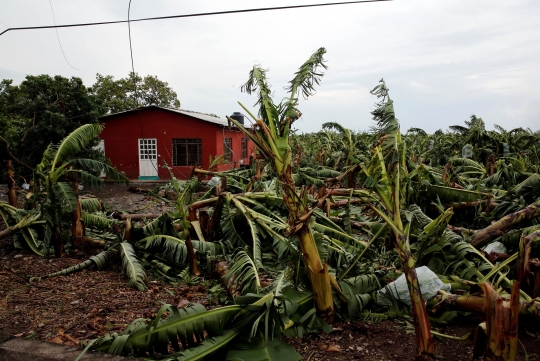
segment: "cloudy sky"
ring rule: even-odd
[[[240,93],[240,87],[254,63],[269,69],[269,78],[278,101],[287,94],[283,89],[298,67],[319,47],[326,47],[328,68],[316,95],[301,102],[302,119],[296,126],[303,132],[318,131],[324,122],[335,121],[356,131],[366,130],[373,124],[370,115],[375,99],[368,93],[382,77],[386,80],[403,130],[418,127],[430,132],[456,124],[461,124],[473,114],[483,118],[490,129],[495,123],[509,129],[522,126],[540,130],[540,27],[538,21],[540,2],[532,0],[497,1],[489,0],[397,0],[388,2],[189,18],[132,23],[132,34],[135,69],[141,75],[157,75],[177,92],[183,108],[222,116],[240,110],[237,100],[252,108],[256,97]],[[8,32],[0,37],[0,78],[11,78],[18,84],[27,75],[44,74],[81,77],[88,86],[94,83],[96,73],[124,78],[131,69],[127,24],[58,29],[63,49],[72,68],[63,58],[54,29]],[[324,2],[320,0],[260,0],[242,1],[132,0],[131,17],[135,18]],[[128,0],[51,0],[58,24],[127,19]],[[53,25],[53,20],[48,0],[0,0],[0,32],[7,27]]]

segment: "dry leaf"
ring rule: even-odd
[[[341,352],[341,347],[338,345],[330,345],[327,350],[327,352]]]
[[[47,340],[49,342],[51,342],[57,344],[62,344],[65,342],[58,336]]]

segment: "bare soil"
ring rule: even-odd
[[[163,303],[183,306],[188,302],[198,302],[210,307],[215,301],[202,285],[171,285],[149,276],[149,291],[141,292],[127,287],[118,265],[104,271],[85,270],[71,275],[42,280],[36,283],[28,283],[28,277],[44,275],[84,261],[90,256],[81,252],[63,258],[45,259],[28,252],[14,249],[10,239],[5,239],[0,242],[0,333],[15,337],[35,338],[57,343],[76,344],[80,341],[93,339],[108,332],[119,332],[136,318],[150,318]],[[402,322],[391,322],[373,323],[358,320],[354,322],[335,322],[334,331],[329,334],[321,333],[310,335],[302,339],[285,339],[300,352],[305,360],[371,360],[376,361],[399,360],[413,360],[415,353],[415,339],[413,330]],[[93,191],[111,211],[116,210],[145,213],[160,213],[169,209],[170,204],[146,195],[128,192],[126,186],[107,184],[102,191]],[[518,360],[540,360],[540,328],[537,320],[520,326],[520,339],[521,343]],[[435,337],[435,346],[439,360],[472,360],[472,343]],[[479,321],[475,319],[467,319],[455,325],[434,327],[436,332],[459,337],[474,330]],[[155,184],[136,184],[142,188],[154,188]],[[5,200],[5,193],[0,191],[0,200]],[[524,348],[528,355],[526,359]]]

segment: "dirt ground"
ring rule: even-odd
[[[151,317],[162,304],[184,305],[188,302],[198,302],[209,307],[217,302],[203,285],[166,284],[149,276],[148,291],[141,292],[127,287],[118,265],[104,271],[85,270],[71,275],[42,280],[36,283],[29,283],[27,277],[44,275],[84,261],[88,258],[88,254],[76,253],[64,258],[45,259],[28,252],[14,249],[9,239],[0,241],[0,332],[16,337],[35,338],[58,343],[75,344],[83,340],[89,340],[109,332],[119,332],[136,318]],[[333,324],[334,331],[329,334],[322,333],[310,335],[302,339],[285,339],[300,352],[305,360],[368,360],[376,361],[399,360],[413,360],[415,349],[414,332],[402,322],[387,322],[377,323],[357,321]],[[160,213],[167,210],[171,205],[146,195],[128,192],[125,185],[106,185],[104,190],[92,192],[103,201],[109,211],[118,210],[149,213]],[[520,339],[521,343],[518,360],[540,360],[540,325],[535,321],[525,325],[520,325]],[[472,343],[435,337],[435,346],[439,360],[472,360]],[[458,337],[474,330],[479,320],[463,320],[457,325],[434,327],[437,332]],[[136,184],[142,188],[154,188],[155,184]],[[0,201],[7,199],[5,193],[0,188]],[[526,359],[524,348],[528,354]]]

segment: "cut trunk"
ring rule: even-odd
[[[489,243],[492,239],[501,235],[510,228],[522,222],[536,217],[540,215],[540,204],[532,204],[519,211],[511,214],[510,214],[493,223],[489,226],[481,230],[472,238],[471,243],[475,248],[479,248]]]

